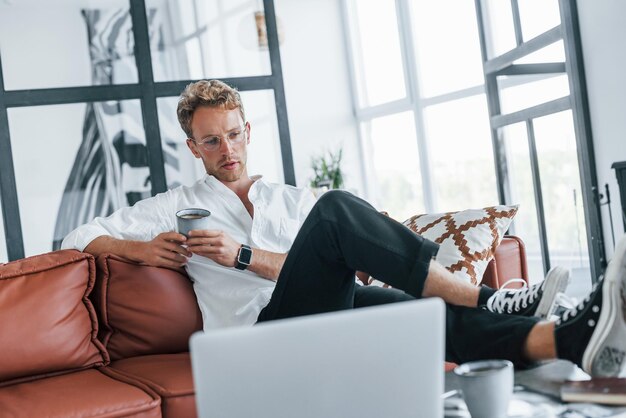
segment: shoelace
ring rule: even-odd
[[[598,286],[597,282],[593,287],[591,292],[577,305],[566,311],[563,314],[556,322],[556,325],[560,325],[560,324],[577,315],[577,313],[581,311],[590,301],[592,296],[595,292]],[[574,299],[570,299],[570,301],[572,300]]]
[[[537,298],[538,293],[541,286],[528,287],[527,283],[523,279],[515,278],[516,279],[511,279],[504,283],[502,287],[488,300],[487,307],[490,311],[501,312],[505,310],[510,314],[514,310],[524,309]],[[505,289],[508,285],[521,282],[524,286],[520,289],[509,290]]]

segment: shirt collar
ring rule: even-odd
[[[236,197],[235,193],[220,181],[214,176],[209,174],[205,174],[204,182],[213,190],[221,194],[231,195]],[[250,177],[254,182],[251,187],[248,193],[248,199],[254,199],[258,195],[258,191],[259,187],[263,187],[267,185],[262,175],[255,175]]]

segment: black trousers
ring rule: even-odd
[[[303,224],[285,261],[270,301],[259,315],[258,322],[419,299],[421,297],[430,262],[438,250],[438,245],[417,235],[401,224],[379,213],[368,203],[346,192],[330,190],[320,198]],[[523,343],[531,329],[537,322],[537,318],[496,314],[481,309],[447,305],[446,316],[446,360],[458,363],[483,359],[508,359],[518,366],[528,365],[522,354]],[[357,270],[366,272],[393,287],[394,289],[356,285],[354,275]]]

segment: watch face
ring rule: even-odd
[[[238,262],[242,264],[249,265],[252,257],[252,250],[248,247],[241,246],[238,257]]]

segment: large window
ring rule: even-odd
[[[531,279],[536,280],[552,266],[560,265],[571,269],[574,283],[588,285],[597,279],[605,265],[604,251],[597,195],[597,184],[581,60],[575,3],[567,0],[542,1],[541,6],[532,1],[497,2],[484,0],[477,2],[480,34],[490,116],[500,181],[500,200],[507,202],[521,202],[520,216],[512,224],[512,229],[526,240]],[[515,44],[507,49],[502,49],[501,40],[506,38],[512,27]]]
[[[375,1],[345,0],[345,7],[354,68],[356,115],[360,124],[367,165],[368,198],[378,207],[388,211],[398,221],[426,211],[449,211],[497,204],[496,179],[489,135],[488,111],[484,92],[481,60],[474,6],[471,2],[443,1],[432,2],[383,0]],[[460,64],[465,71],[457,71]]]
[[[295,184],[273,1],[235,2],[228,0],[115,0],[104,2],[81,0],[48,4],[33,0],[0,3],[0,186],[3,226],[0,230],[0,262],[57,249],[66,234],[79,225],[177,185],[190,183],[205,172],[190,156],[175,114],[176,98],[187,84],[200,78],[220,78],[240,89],[252,119],[252,146],[260,157],[251,169],[265,172],[269,180]]]
[[[399,221],[418,212],[442,212],[497,204],[520,204],[519,213],[511,227],[511,232],[521,236],[526,243],[531,282],[540,281],[551,265],[562,265],[573,270],[575,280],[589,284],[597,278],[604,264],[599,216],[595,200],[595,172],[584,92],[575,5],[567,0],[525,1],[478,0],[474,2],[410,0],[388,0],[372,1],[344,0],[348,44],[354,76],[355,112],[360,123],[368,176],[368,197],[379,209],[388,209]]]

